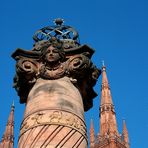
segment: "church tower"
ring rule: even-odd
[[[93,135],[94,133],[92,129],[93,125],[91,120],[90,135],[90,148],[129,148],[129,144],[128,133],[125,122],[124,120],[123,125],[123,130],[122,134],[123,135],[119,134],[117,126],[116,118],[116,114],[114,108],[114,106],[109,85],[107,76],[106,72],[106,68],[103,64],[102,71],[102,81],[101,92],[101,96],[100,109],[99,107],[100,112],[99,117],[100,115],[100,129],[97,138],[96,137],[94,141],[93,139],[94,135]]]
[[[0,144],[0,148],[13,148],[14,146],[14,102],[11,107],[11,111],[7,122],[6,128],[4,133]]]

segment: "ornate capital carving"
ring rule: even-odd
[[[91,60],[91,57],[94,51],[89,46],[85,45],[72,48],[65,48],[65,42],[57,39],[54,37],[49,40],[37,42],[34,46],[32,50],[30,51],[19,49],[16,50],[12,55],[13,58],[17,61],[16,66],[16,75],[14,79],[14,86],[16,89],[20,98],[20,102],[22,103],[26,103],[27,97],[30,90],[36,82],[37,79],[39,78],[51,80],[57,79],[62,77],[67,76],[72,79],[75,86],[78,87],[82,95],[84,106],[85,111],[92,107],[92,99],[98,95],[94,92],[93,87],[95,84],[101,72],[101,71],[94,66]]]

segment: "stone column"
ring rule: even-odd
[[[96,94],[93,89],[93,85],[94,86],[101,72],[93,64],[90,59],[94,51],[90,47],[86,45],[81,46],[78,42],[78,33],[72,28],[68,26],[59,26],[63,23],[61,20],[57,20],[57,25],[53,27],[48,26],[36,32],[34,38],[36,43],[35,44],[31,51],[21,49],[17,49],[12,56],[16,61],[16,75],[14,79],[14,86],[17,91],[20,98],[20,103],[25,103],[26,105],[24,116],[21,126],[19,139],[18,148],[87,148],[87,140],[86,127],[84,119],[84,111],[89,110],[92,106],[92,101]],[[69,34],[71,31],[74,35],[73,39]],[[55,31],[54,37],[50,37],[54,34],[51,34]],[[55,36],[57,35],[58,39]]]
[[[68,148],[75,147],[86,148],[87,146],[86,126],[84,120],[84,112],[82,98],[80,93],[77,88],[73,85],[68,77],[64,77],[57,80],[48,80],[38,79],[36,83],[31,90],[28,96],[24,118],[21,127],[19,142],[18,147],[21,148],[44,148],[46,147],[51,148],[60,147]]]

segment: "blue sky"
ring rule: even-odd
[[[11,105],[13,100],[15,100],[15,148],[16,147],[20,124],[23,116],[24,106],[19,104],[19,99],[15,91],[12,87],[13,83],[13,77],[15,73],[15,62],[11,57],[11,55],[15,50],[18,47],[25,49],[31,49],[33,42],[32,37],[35,31],[45,26],[52,24],[53,19],[61,17],[65,20],[65,24],[72,26],[78,30],[80,37],[81,44],[87,44],[96,50],[96,51],[92,59],[95,64],[99,67],[101,67],[101,61],[104,60],[107,67],[107,73],[111,88],[113,101],[114,102],[119,131],[122,132],[122,118],[126,119],[127,126],[129,133],[131,148],[148,148],[147,140],[148,136],[148,95],[147,91],[148,79],[148,1],[144,0],[90,0],[56,0],[52,1],[46,0],[42,1],[36,0],[7,0],[5,1],[1,1],[0,10],[0,41],[1,45],[0,54],[1,55],[0,62],[1,67],[0,78],[0,138],[4,131]],[[90,118],[94,120],[96,136],[99,130],[99,112],[100,92],[101,76],[95,88],[99,96],[94,101],[94,107],[89,111],[85,113],[88,130],[90,125]]]

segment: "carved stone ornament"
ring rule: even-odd
[[[69,77],[72,83],[79,89],[83,99],[84,107],[85,111],[89,110],[92,106],[92,99],[98,95],[93,91],[93,86],[95,85],[98,78],[101,73],[101,71],[92,63],[91,58],[92,54],[95,53],[93,49],[86,45],[80,45],[73,39],[77,39],[77,34],[74,38],[66,39],[58,39],[59,30],[63,31],[64,29],[58,25],[60,29],[56,31],[58,35],[52,36],[49,40],[37,39],[37,37],[33,48],[29,51],[18,48],[11,56],[16,60],[16,75],[14,79],[14,86],[20,97],[20,103],[26,103],[28,95],[31,89],[36,82],[36,80],[40,78],[44,79],[53,80],[61,78],[65,76]],[[52,28],[45,28],[49,30]],[[63,33],[61,37],[64,37]]]
[[[87,139],[86,130],[86,126],[84,121],[78,116],[73,113],[69,112],[62,111],[56,110],[44,110],[46,111],[41,111],[33,114],[28,117],[25,119],[24,120],[22,126],[21,124],[21,129],[20,136],[29,130],[37,126],[44,125],[60,125],[58,124],[72,128],[78,131]]]

